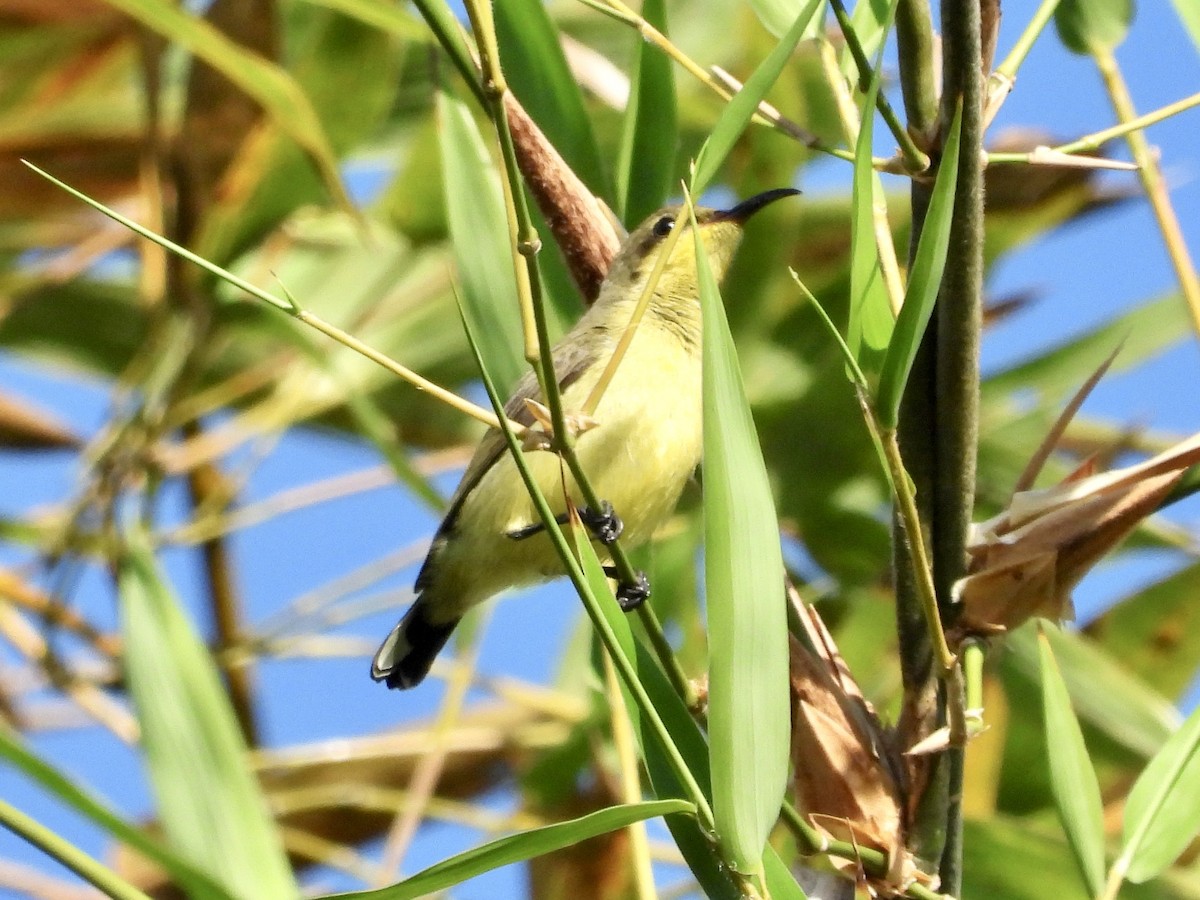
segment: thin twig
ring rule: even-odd
[[[256,298],[284,312],[369,359],[421,390],[430,394],[453,408],[494,428],[498,427],[499,421],[496,416],[432,382],[354,337],[338,327],[303,309],[291,298],[280,298],[216,265],[95,200],[63,182],[26,160],[22,160],[23,164],[68,193],[107,216],[166,249]],[[510,427],[520,435],[526,427],[518,423],[510,423]]]
[[[876,96],[876,107],[896,140],[904,163],[905,170],[911,174],[919,174],[927,171],[930,165],[930,157],[917,146],[908,131],[900,120],[883,91],[877,91]],[[857,34],[841,0],[829,0],[841,29],[844,39],[858,71],[860,92],[867,93],[872,77],[872,68]]]
[[[643,798],[636,741],[630,722],[630,712],[624,709],[619,680],[612,659],[605,653],[603,662],[605,693],[610,713],[610,725],[620,773],[621,802],[628,804],[641,802]],[[638,822],[628,827],[629,842],[636,896],[642,900],[655,900],[655,886],[645,822]]]
[[[1138,168],[1140,178],[1163,237],[1164,243],[1192,318],[1194,330],[1200,335],[1200,283],[1159,166],[1159,162],[1143,132],[1139,128],[1126,132],[1125,137]],[[1121,123],[1126,124],[1138,118],[1127,86],[1114,56],[1108,52],[1101,52],[1094,57],[1102,76],[1112,104]]]
[[[447,691],[432,729],[431,740],[426,750],[417,761],[409,781],[406,801],[398,810],[388,831],[381,856],[376,884],[384,887],[398,874],[408,848],[416,834],[429,800],[434,796],[449,750],[447,737],[461,716],[477,665],[480,644],[492,607],[485,607],[480,613],[468,647],[458,658],[448,680]]]
[[[1043,0],[1005,59],[991,74],[986,85],[985,106],[983,117],[983,126],[985,130],[992,122],[1015,84],[1017,73],[1033,45],[1051,19],[1060,0]]]

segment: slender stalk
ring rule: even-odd
[[[462,36],[461,27],[450,11],[448,5],[438,0],[414,0],[414,4],[442,47],[448,54],[452,62],[480,104],[485,106],[487,101],[481,80],[478,66]]]
[[[437,399],[492,428],[499,427],[499,421],[493,413],[486,411],[418,374],[339,328],[300,308],[292,297],[281,298],[239,277],[102,204],[56,178],[26,160],[22,160],[23,164],[68,193],[122,225],[254,297],[282,311],[367,358]],[[519,435],[527,429],[519,423],[509,422],[509,427]]]
[[[1067,154],[1096,149],[1113,138],[1131,135],[1189,109],[1200,105],[1200,91],[1154,111],[1140,116],[1123,116],[1120,124],[1080,138],[1075,141],[1053,148],[1058,152]],[[1126,112],[1134,112],[1130,105]]]
[[[636,29],[644,40],[659,49],[724,100],[728,101],[732,96],[728,76],[708,70],[693,60],[650,23],[621,0],[579,0],[586,6]],[[803,144],[810,149],[851,161],[854,155],[841,148],[829,148],[815,135],[783,116],[772,106],[764,101],[760,103],[757,111],[752,120],[756,124],[772,127]]]
[[[955,668],[956,658],[948,646],[941,620],[934,580],[932,561],[926,547],[915,497],[901,457],[899,443],[895,432],[881,432],[882,444],[895,489],[897,513],[901,523],[903,539],[910,557],[910,567],[915,580],[918,595],[935,655],[940,678],[948,678]]]
[[[908,120],[907,130],[913,134],[918,146],[927,151],[931,148],[937,124],[938,97],[936,92],[933,64],[935,57],[935,45],[929,0],[899,0],[895,18],[901,88]]]
[[[1035,42],[1051,19],[1060,0],[1043,0],[1005,59],[989,76],[985,99],[984,124],[985,129],[992,121],[1015,84],[1017,72]]]
[[[534,257],[541,245],[528,210],[504,101],[508,89],[500,67],[494,27],[488,4],[479,0],[470,0],[467,5],[480,47],[488,105],[499,139],[505,175],[505,198],[511,232],[517,252],[514,257],[519,275],[518,288],[526,330],[526,357],[537,371],[552,423],[554,449],[560,454],[578,487],[585,505],[592,509],[600,509],[602,504],[575,454],[573,437],[567,425],[552,359],[548,325],[544,309],[539,272]],[[651,610],[639,613],[655,654],[683,700],[693,706],[696,698]],[[588,399],[584,411],[591,412],[620,361],[637,327],[640,316],[636,311],[596,388]],[[637,574],[619,540],[607,548],[620,580],[626,583],[636,583]],[[648,304],[656,278],[652,278],[639,302],[638,311],[643,312]],[[659,272],[670,254],[665,252],[661,257]],[[670,238],[677,240],[682,229],[676,228]],[[536,334],[536,341],[529,341],[530,329]]]
[[[925,172],[930,166],[929,156],[918,147],[892,107],[883,91],[876,93],[876,107],[898,144],[905,170],[913,175]],[[855,63],[859,77],[859,89],[865,93],[869,88],[872,77],[872,67],[841,0],[829,0],[841,29],[847,47]]]
[[[479,49],[486,108],[495,128],[502,158],[505,177],[501,181],[513,255],[512,259],[524,336],[524,358],[534,367],[551,415],[556,441],[569,442],[558,391],[549,388],[550,383],[557,384],[549,349],[548,331],[539,293],[533,290],[532,283],[537,276],[535,255],[540,249],[540,239],[532,225],[508,121],[505,98],[509,91],[501,66],[497,37],[491,4],[485,0],[469,0],[465,5]]]
[[[95,887],[105,895],[116,900],[149,900],[149,896],[54,832],[0,798],[0,825],[39,849]]]
[[[981,12],[979,1],[943,0],[941,9],[944,43],[944,91],[940,114],[941,127],[947,127],[961,106],[961,148],[949,246],[954,265],[947,266],[935,312],[935,418],[932,422],[936,465],[932,502],[934,584],[942,617],[954,616],[953,585],[964,574],[967,535],[973,515],[978,437],[979,348],[982,325],[983,232],[983,98]],[[963,747],[953,745],[946,753],[945,811],[941,825],[947,838],[940,867],[941,886],[954,895],[961,892],[961,872]],[[961,681],[956,675],[941,703],[954,707],[949,713],[952,735],[962,735]]]
[[[1138,172],[1163,238],[1170,259],[1192,317],[1194,329],[1200,334],[1200,283],[1167,190],[1157,158],[1141,129],[1127,131],[1125,137],[1138,168]],[[1117,62],[1110,52],[1097,53],[1095,58],[1119,121],[1127,123],[1137,118],[1136,110]]]
[[[259,745],[259,730],[257,722],[253,668],[249,658],[235,663],[228,651],[241,645],[244,639],[244,605],[236,585],[233,566],[225,536],[217,533],[201,541],[200,548],[214,623],[216,660],[226,684],[231,706],[247,746],[253,748]],[[186,477],[194,518],[215,502],[221,511],[227,511],[232,505],[226,477],[214,463],[205,463],[190,470]],[[188,422],[181,430],[186,439],[198,436],[201,430],[196,422]]]
[[[811,825],[790,802],[784,801],[781,810],[781,821],[797,841],[799,853],[803,856],[823,854],[853,861],[861,867],[863,872],[878,879],[886,879],[889,873],[889,860],[887,854],[852,842],[832,840],[823,832]],[[948,895],[938,893],[918,883],[913,883],[900,896],[916,900],[954,900]]]
[[[694,713],[698,710],[699,702],[695,688],[684,672],[667,638],[651,602],[637,606],[637,614],[646,634],[648,640],[657,658],[664,669],[673,687],[687,708]]]
[[[435,793],[445,765],[451,732],[459,722],[476,671],[481,629],[487,625],[485,617],[472,632],[469,646],[456,662],[448,681],[446,693],[431,731],[429,743],[420,756],[409,779],[406,800],[396,811],[385,839],[374,882],[375,886],[384,887],[398,875],[408,849],[423,819],[427,805]]]
[[[878,253],[880,267],[893,316],[898,316],[903,300],[904,290],[887,210],[886,197],[881,194],[872,201],[872,226]],[[850,146],[856,146],[862,124],[858,107],[853,98],[839,67],[833,45],[827,40],[822,39],[819,44],[819,54],[826,80],[834,96],[845,139]]]
[[[988,165],[1017,163],[1028,164],[1042,161],[1049,155],[1069,155],[1097,150],[1107,141],[1134,133],[1172,117],[1182,112],[1200,105],[1200,93],[1196,93],[1151,112],[1138,116],[1056,147],[1024,153],[988,153]],[[1110,159],[1094,159],[1085,157],[1079,160],[1079,164],[1100,168],[1117,168],[1135,171],[1139,169],[1138,165]],[[1058,163],[1065,166],[1066,160]]]
[[[642,802],[643,798],[636,742],[629,715],[625,712],[617,674],[611,658],[605,653],[603,660],[605,692],[610,712],[610,725],[619,768],[621,802],[627,804]],[[638,822],[628,827],[635,893],[639,900],[655,900],[656,895],[645,822]]]

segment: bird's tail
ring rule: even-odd
[[[428,605],[419,597],[385,640],[372,661],[371,676],[375,681],[385,681],[388,687],[394,689],[408,689],[420,683],[428,673],[435,658],[449,638],[459,620],[454,619],[444,623],[433,623],[428,616]]]

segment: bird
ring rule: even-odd
[[[701,311],[693,234],[680,234],[656,284],[645,313],[611,381],[591,416],[593,426],[576,437],[575,452],[603,508],[587,509],[576,484],[555,453],[538,449],[524,455],[529,470],[561,523],[573,507],[593,532],[600,556],[619,533],[626,548],[644,544],[672,511],[702,457]],[[396,690],[419,685],[465,612],[504,590],[548,580],[565,573],[562,562],[546,534],[501,432],[494,428],[484,434],[450,502],[414,584],[415,600],[382,644],[371,663],[371,678]],[[611,263],[594,304],[553,348],[551,356],[565,412],[581,409],[608,363],[676,223],[680,207],[667,206],[652,214],[627,236]],[[724,210],[695,208],[695,223],[716,280],[724,276],[741,241],[744,223],[764,206],[800,191],[782,188],[762,192]],[[509,419],[528,426],[536,417],[529,401],[544,401],[532,370],[519,381],[504,408]],[[649,587],[640,573],[636,584],[618,584],[618,597],[628,609],[649,595]],[[686,217],[680,227],[690,232],[693,226]]]

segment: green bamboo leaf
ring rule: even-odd
[[[947,256],[957,178],[962,113],[960,108],[956,113],[948,134],[926,217],[909,277],[903,305],[887,348],[879,383],[877,409],[884,429],[896,426],[901,398],[937,298]]]
[[[1074,392],[1119,344],[1121,349],[1109,374],[1127,371],[1151,358],[1191,333],[1191,320],[1186,306],[1179,293],[1172,293],[1150,301],[1098,325],[1035,357],[992,375],[983,384],[984,400],[992,402],[1015,391],[1035,391],[1043,402],[1054,403]]]
[[[1196,48],[1200,51],[1200,6],[1192,0],[1172,0],[1176,13]]]
[[[495,21],[504,73],[510,88],[579,178],[598,196],[610,196],[609,181],[579,86],[566,61],[557,28],[541,0],[501,0],[495,4]]]
[[[508,224],[500,181],[479,131],[465,104],[444,92],[438,94],[437,107],[446,204],[457,267],[461,279],[463,310],[480,345],[480,352],[502,395],[510,393],[524,368],[521,352],[523,340]]]
[[[15,734],[0,728],[0,757],[109,834],[114,840],[122,842],[159,866],[191,897],[203,900],[222,900],[233,896],[204,872],[151,836],[146,830],[127,821],[115,812],[113,806],[25,747]]]
[[[672,60],[638,35],[636,44],[630,94],[625,113],[617,166],[617,194],[622,221],[631,228],[660,206],[671,191],[678,138],[678,126]],[[663,34],[668,32],[665,0],[645,0],[642,7],[642,16]]]
[[[863,100],[860,130],[856,144],[852,188],[849,317],[847,329],[847,344],[853,352],[863,373],[869,378],[878,375],[895,323],[882,275],[879,253],[874,230],[873,210],[877,202],[886,203],[879,177],[873,168],[872,152],[874,112],[882,74],[882,65],[877,65],[869,88]]]
[[[1123,42],[1135,13],[1133,0],[1061,0],[1055,11],[1055,24],[1060,39],[1066,48],[1076,54],[1094,56],[1107,55]]]
[[[1167,697],[1179,697],[1189,686],[1200,663],[1200,605],[1194,601],[1200,594],[1200,564],[1192,564],[1172,573],[1168,576],[1122,598],[1088,626],[1089,637],[1127,670],[1150,682]],[[1163,634],[1171,634],[1171,640],[1163,640]]]
[[[824,0],[809,0],[797,16],[791,27],[775,48],[759,66],[725,107],[712,131],[696,157],[690,192],[696,198],[709,186],[735,144],[750,121],[759,104],[778,78],[817,11]]]
[[[142,25],[193,54],[217,70],[257,102],[284,131],[303,148],[319,172],[330,194],[346,209],[354,208],[340,177],[337,159],[311,103],[290,75],[281,67],[235,43],[203,19],[187,12],[185,8],[164,0],[104,0],[107,4],[131,17]]]
[[[970,884],[962,896],[970,899],[999,900],[1093,900],[1096,896],[1086,891],[1073,870],[1069,849],[1058,830],[1042,816],[1017,815],[998,812],[983,820],[970,819],[964,823],[963,869]],[[1170,879],[1163,879],[1146,886],[1124,886],[1120,892],[1119,900],[1191,900],[1200,895],[1200,883],[1193,874],[1181,872]],[[1021,875],[1014,872],[1014,865],[1019,865]]]
[[[1142,681],[1133,677],[1111,657],[1075,633],[1059,631],[1052,636],[1055,657],[1071,697],[1072,704],[1080,720],[1098,729],[1121,746],[1145,757],[1153,755],[1178,725],[1180,716],[1173,705]],[[1039,654],[1031,626],[1011,632],[1006,643],[1015,663],[1031,677],[1036,678]]]
[[[729,851],[734,869],[748,874],[761,872],[764,843],[779,814],[788,768],[789,743],[788,652],[782,557],[775,509],[754,423],[745,396],[736,354],[717,287],[698,230],[692,225],[703,316],[704,498],[706,594],[710,658],[709,725],[714,814],[720,839]]]
[[[1200,795],[1200,707],[1192,712],[1181,728],[1170,737],[1142,772],[1131,790],[1124,814],[1124,845],[1117,868],[1128,864],[1126,878],[1135,883],[1142,883],[1157,875],[1178,858],[1200,831],[1200,805],[1195,801]]]
[[[637,822],[667,814],[693,812],[695,807],[683,800],[664,800],[610,807],[579,818],[511,835],[456,855],[388,888],[335,895],[350,900],[407,900],[442,890],[499,867],[524,861],[575,845],[590,838],[626,827]]]
[[[801,0],[751,0],[750,4],[759,20],[770,33],[778,38],[784,35],[802,12]],[[824,9],[821,15],[811,15],[801,39],[812,39],[820,36],[824,26]]]
[[[1091,893],[1099,896],[1105,881],[1103,810],[1098,781],[1063,679],[1044,628],[1053,626],[1043,625],[1043,630],[1039,635],[1039,648],[1044,716],[1052,789],[1058,813],[1078,866]]]
[[[246,748],[209,653],[160,575],[146,533],[135,527],[127,534],[128,549],[119,566],[120,616],[125,645],[126,678],[142,728],[142,742],[158,803],[158,811],[171,845],[203,870],[213,873],[231,894],[240,897],[295,897],[299,895],[282,844],[259,787],[248,765]]]

